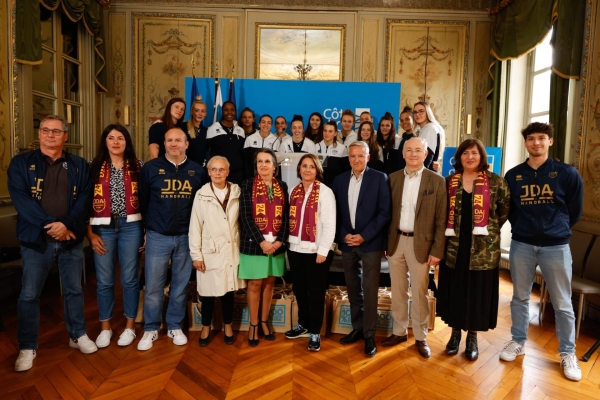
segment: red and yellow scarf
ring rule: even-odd
[[[110,164],[105,161],[100,170],[98,182],[94,186],[94,191],[92,213],[90,220],[90,225],[108,225],[111,223],[110,178],[111,169]],[[142,168],[138,160],[136,166],[132,171],[127,161],[123,167],[123,176],[125,191],[127,222],[138,221],[142,219],[139,202],[138,181],[138,171]]]
[[[490,206],[490,200],[489,179],[486,171],[480,171],[475,181],[475,185],[473,195],[473,235],[488,235],[487,229]],[[457,190],[462,178],[462,173],[454,173],[451,178],[448,186],[449,212],[447,227],[445,234],[447,236],[455,236],[455,214]]]
[[[314,245],[316,241],[316,230],[318,207],[320,188],[320,183],[318,180],[313,183],[311,191],[306,202],[304,210],[301,210],[306,195],[302,182],[293,189],[290,198],[290,213],[289,220],[290,234],[289,239],[290,243],[309,242]],[[304,216],[301,228],[300,223],[302,215],[302,211]]]
[[[267,236],[270,232],[275,237],[281,228],[283,217],[283,209],[285,205],[285,200],[282,188],[276,178],[272,178],[273,198],[269,199],[268,189],[265,183],[261,177],[257,175],[254,179],[252,190],[252,201],[253,205],[252,214],[254,221],[262,234]]]

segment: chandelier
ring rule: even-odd
[[[298,80],[309,80],[309,74],[313,67],[311,65],[307,64],[306,54],[307,50],[307,33],[305,29],[304,40],[304,59],[303,64],[298,64],[295,68],[295,69],[298,73]]]

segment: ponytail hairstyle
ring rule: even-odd
[[[379,122],[378,129],[377,142],[381,148],[390,149],[395,149],[395,139],[396,133],[394,121],[394,118],[390,112],[386,112]],[[391,128],[389,133],[387,139],[383,139],[383,134],[381,134],[381,122],[385,120],[391,123]]]
[[[408,114],[410,118],[411,122],[411,130],[414,130],[415,126],[414,116],[413,113],[413,109],[409,106],[405,106],[401,112],[400,114],[400,118],[402,118],[402,114]]]
[[[315,143],[318,143],[324,140],[324,136],[323,131],[324,131],[324,127],[328,125],[333,127],[334,129],[335,135],[333,141],[333,148],[337,147],[338,141],[337,135],[338,131],[338,126],[337,121],[333,120],[331,120],[324,124],[323,129],[321,133],[315,136]]]

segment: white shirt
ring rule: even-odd
[[[358,141],[358,135],[353,129],[345,138],[340,130],[337,134],[338,141],[343,144],[347,147],[354,142]]]
[[[220,122],[216,122],[216,123],[210,126],[207,131],[207,139],[211,139],[217,136],[222,135],[227,135],[227,132]],[[245,138],[244,130],[240,127],[235,124],[232,126],[233,134],[240,136],[241,138]]]
[[[358,178],[356,178],[352,170],[351,173],[350,182],[348,192],[348,201],[350,217],[351,221],[351,225],[354,230],[355,226],[356,214],[360,190],[362,183],[363,178],[366,168],[360,174]]]
[[[403,193],[399,225],[399,229],[404,232],[414,232],[414,227],[416,208],[421,180],[424,168],[423,165],[416,173],[417,175],[413,177],[409,177],[409,172],[408,168],[404,168],[405,178],[403,188]]]
[[[220,202],[223,203],[227,194],[228,189],[226,184],[223,189],[220,189],[214,185],[212,185],[212,190],[213,188],[214,193]]]
[[[276,152],[293,152],[293,143],[290,135],[284,134],[286,135],[280,138],[275,135],[275,139],[272,144],[272,150]]]
[[[244,144],[244,148],[267,148],[271,149],[276,139],[275,135],[270,133],[264,140],[258,131],[247,137]]]
[[[307,138],[306,137],[303,141],[303,146],[302,144],[301,152],[315,154],[315,145],[313,141]],[[279,152],[288,153],[293,153],[294,151],[293,140],[288,141],[290,142],[286,142],[284,146],[280,147]]]
[[[347,147],[338,142],[333,142],[331,145],[327,146],[324,141],[322,141],[315,144],[316,155],[324,156],[341,157],[348,157],[348,152]]]

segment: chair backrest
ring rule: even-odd
[[[588,255],[583,273],[583,278],[591,280],[600,283],[600,238],[597,237],[591,250]]]
[[[570,239],[570,248],[573,261],[572,268],[572,273],[573,277],[582,277],[583,275],[586,258],[591,243],[594,237],[593,233],[588,233],[573,229],[572,232],[572,236]],[[600,246],[600,239],[595,242]],[[589,256],[586,260],[590,260]]]

